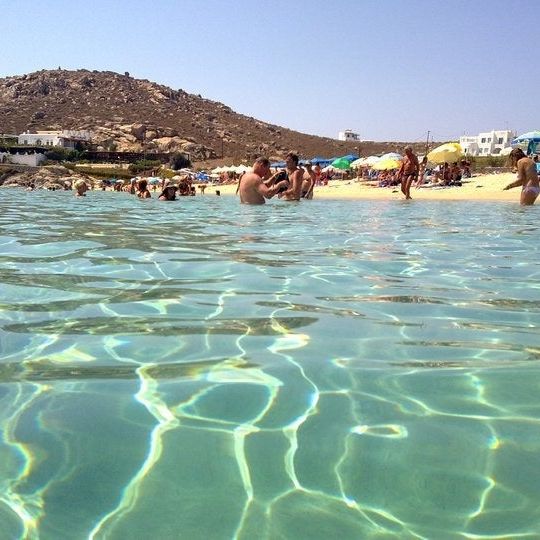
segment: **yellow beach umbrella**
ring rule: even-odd
[[[462,146],[458,143],[446,143],[436,148],[427,154],[428,160],[434,163],[440,164],[446,162],[456,162],[463,154]]]
[[[376,170],[390,170],[399,168],[401,165],[401,161],[393,158],[385,158],[387,159],[382,159],[373,164],[372,168]]]

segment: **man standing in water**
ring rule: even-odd
[[[419,162],[417,156],[412,151],[412,147],[408,146],[404,149],[405,154],[403,161],[398,173],[398,178],[401,183],[401,190],[407,199],[411,199],[410,192],[410,188],[413,181],[417,178],[419,169]]]
[[[270,163],[267,158],[259,157],[254,163],[253,168],[253,172],[244,174],[239,182],[237,191],[239,194],[241,203],[250,204],[265,204],[265,199],[270,199],[280,191],[280,189],[287,185],[287,181],[281,181],[275,184],[275,179],[277,175],[270,176]]]
[[[507,190],[515,187],[522,186],[520,201],[520,205],[533,205],[540,192],[540,185],[535,163],[532,159],[527,157],[523,151],[519,148],[514,148],[510,154],[511,165],[517,169],[517,180],[507,185],[502,189]]]
[[[299,156],[289,151],[285,159],[288,179],[290,187],[285,191],[283,193],[281,197],[285,200],[296,201],[300,200],[302,193],[303,176],[304,170],[298,167],[299,160]]]

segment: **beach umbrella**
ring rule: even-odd
[[[340,157],[342,158],[338,158],[333,161],[332,160],[331,167],[332,167],[336,169],[345,170],[350,169],[350,161],[344,157]]]
[[[516,144],[522,142],[528,142],[532,141],[535,142],[540,142],[540,131],[532,131],[522,134],[515,138],[512,142],[512,144]]]
[[[366,165],[363,164],[363,158],[359,158],[350,163],[350,167],[354,169],[359,168]]]
[[[512,145],[524,148],[525,150],[525,144],[527,147],[525,152],[529,155],[535,153],[537,144],[540,142],[540,131],[531,131],[521,135],[517,137],[512,141]]]
[[[450,142],[452,143],[447,143],[440,146],[428,153],[428,160],[434,163],[440,164],[446,162],[455,162],[461,157],[463,153],[461,145],[458,143]]]
[[[395,152],[391,152],[389,153],[384,154],[380,157],[381,161],[383,159],[391,159],[403,161],[403,156],[400,154]]]
[[[364,166],[371,167],[381,159],[380,157],[373,155],[360,159],[361,165],[362,166]]]
[[[345,159],[351,162],[358,159],[359,157],[358,155],[354,154],[348,154],[350,155],[343,156],[342,159]]]
[[[313,165],[326,166],[331,163],[332,160],[327,158],[319,157],[315,157],[311,159],[311,162]]]
[[[381,158],[380,160],[373,164],[372,168],[376,170],[391,170],[399,168],[403,161],[391,158],[387,158],[383,159]]]

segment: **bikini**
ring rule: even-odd
[[[527,186],[523,188],[522,193],[525,194],[527,193],[528,194],[534,195],[536,198],[539,194],[540,196],[540,186]]]

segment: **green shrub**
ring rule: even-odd
[[[158,160],[139,160],[129,165],[128,170],[133,174],[137,174],[144,171],[150,171],[155,169],[159,169],[161,166],[161,162]]]
[[[93,167],[77,167],[75,171],[87,174],[90,176],[98,178],[130,178],[134,175],[127,170],[123,169],[108,167],[99,168]]]
[[[71,150],[66,148],[60,147],[54,147],[54,148],[44,153],[47,160],[52,161],[71,161],[69,162],[77,161],[83,153],[76,150]]]

